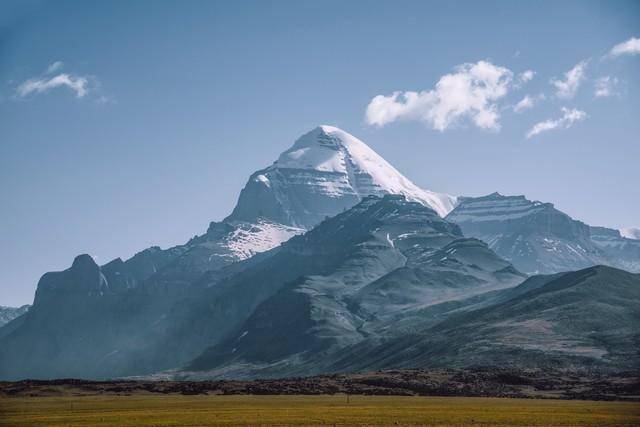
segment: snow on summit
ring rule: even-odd
[[[322,125],[299,138],[291,148],[280,155],[279,159],[274,163],[273,168],[298,169],[309,169],[317,171],[340,174],[347,177],[349,186],[359,198],[369,195],[380,195],[388,193],[404,195],[410,200],[419,202],[434,209],[440,216],[444,216],[455,207],[456,198],[451,196],[421,189],[405,177],[384,159],[362,141],[350,134],[336,127],[326,125]],[[329,186],[328,191],[342,192],[340,187],[333,188]]]
[[[240,195],[237,205],[227,220],[256,222],[258,218],[293,227],[311,229],[325,219],[352,207],[365,197],[371,195],[400,194],[411,200],[432,208],[442,217],[452,210],[456,203],[456,197],[436,193],[419,188],[363,142],[352,135],[338,128],[326,125],[317,127],[296,140],[292,147],[281,154],[273,164],[252,174]]]

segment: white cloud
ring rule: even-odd
[[[532,70],[527,70],[519,74],[518,79],[520,83],[525,83],[532,80],[535,76],[535,72]]]
[[[555,119],[551,119],[535,124],[526,135],[528,139],[540,133],[556,129],[566,129],[571,127],[574,123],[582,121],[588,117],[586,113],[583,111],[575,109],[562,108],[562,117]]]
[[[598,78],[595,83],[595,90],[594,94],[596,98],[609,97],[616,94],[615,89],[618,83],[618,79],[614,77],[607,76],[603,76],[605,77]]]
[[[76,93],[76,97],[81,98],[85,96],[88,92],[88,81],[87,77],[75,76],[69,74],[63,73],[50,78],[46,77],[34,78],[28,80],[19,85],[16,90],[19,97],[23,98],[34,93],[45,93],[53,89],[66,86]]]
[[[640,54],[640,38],[632,37],[626,41],[616,45],[609,51],[609,56],[615,58],[624,55],[636,55]]]
[[[527,95],[518,102],[513,108],[514,112],[520,113],[533,107],[539,102],[545,99],[545,95],[541,94],[536,96]]]
[[[46,74],[51,74],[63,68],[64,64],[63,62],[59,61],[55,61],[48,67],[45,73]]]
[[[64,65],[62,61],[56,61],[49,65],[41,76],[28,79],[16,87],[16,95],[22,99],[30,95],[45,93],[57,88],[66,87],[72,90],[75,94],[77,98],[84,98],[92,89],[99,89],[99,81],[93,77],[76,75],[68,73],[60,73],[56,75],[51,75],[62,69]]]
[[[468,118],[479,128],[496,130],[500,129],[499,118],[499,110],[496,102],[507,94],[514,75],[509,69],[494,65],[487,61],[480,61],[474,64],[468,63],[457,66],[454,73],[442,76],[431,90],[418,92],[412,91],[402,92],[398,91],[388,96],[378,95],[371,100],[366,111],[366,121],[372,125],[383,126],[398,120],[417,120],[425,122],[435,129],[442,132],[463,118]]]
[[[585,80],[586,68],[589,61],[583,60],[577,64],[570,70],[564,74],[564,80],[552,79],[551,82],[556,88],[556,96],[565,99],[573,98],[582,82]]]

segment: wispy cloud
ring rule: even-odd
[[[66,86],[75,92],[77,97],[80,98],[84,97],[88,91],[87,86],[89,81],[84,77],[78,77],[67,74],[60,74],[50,78],[36,78],[30,79],[21,84],[17,89],[18,96],[23,98],[35,93],[45,93],[55,88]]]
[[[618,79],[614,77],[606,76],[598,78],[595,82],[595,88],[594,95],[596,98],[609,97],[615,95],[616,93],[615,89],[618,84]]]
[[[552,79],[551,83],[556,89],[556,95],[558,98],[567,99],[574,97],[578,89],[586,77],[586,69],[588,62],[586,59],[577,64],[570,70],[564,74],[564,79]]]
[[[467,63],[457,66],[454,73],[444,75],[438,81],[433,89],[419,92],[411,91],[402,92],[398,91],[388,96],[378,95],[371,100],[366,111],[366,122],[380,127],[398,120],[416,120],[425,122],[434,129],[444,131],[462,119],[469,118],[475,126],[483,129],[500,130],[500,116],[497,102],[507,94],[513,79],[513,74],[509,69],[495,65],[487,61],[480,61],[476,63]]]
[[[636,55],[640,54],[640,38],[632,37],[630,39],[624,42],[618,44],[613,47],[610,51],[608,55],[609,57],[613,58],[625,55]]]
[[[588,117],[585,112],[577,109],[562,108],[562,117],[555,119],[550,119],[537,123],[530,129],[526,135],[527,138],[530,138],[543,132],[544,132],[556,129],[565,129],[570,128],[573,124],[584,120]]]
[[[532,70],[526,70],[518,75],[518,79],[520,83],[525,83],[532,80],[535,76],[535,72]]]
[[[68,73],[60,73],[56,75],[50,75],[62,69],[64,63],[57,61],[50,65],[47,69],[41,76],[28,79],[19,85],[16,89],[16,95],[21,98],[24,98],[34,94],[39,94],[46,93],[54,89],[64,87],[72,90],[75,94],[77,98],[83,98],[90,92],[90,81],[91,77],[76,75]]]
[[[533,107],[541,101],[545,99],[545,95],[541,94],[537,96],[532,96],[528,94],[520,100],[513,108],[514,112],[521,113]]]

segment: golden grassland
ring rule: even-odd
[[[260,396],[244,395],[226,396],[138,395],[126,396],[101,396],[0,398],[0,425],[11,426],[51,425],[56,426],[148,426],[247,425],[451,425],[586,426],[640,425],[640,404],[636,402],[606,402],[523,399],[446,397],[406,397],[326,395],[318,396]]]

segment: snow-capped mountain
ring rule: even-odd
[[[454,197],[421,189],[406,178],[364,143],[346,132],[332,126],[320,126],[302,136],[269,167],[253,173],[241,193],[237,204],[231,215],[220,222],[212,222],[206,233],[195,237],[184,244],[165,250],[154,248],[144,251],[124,264],[136,266],[131,273],[137,283],[146,282],[154,287],[169,287],[178,288],[193,281],[206,271],[213,271],[271,249],[294,236],[312,228],[323,220],[352,207],[364,197],[371,195],[399,194],[432,208],[442,216],[451,210],[456,202]],[[141,262],[145,267],[139,268]]]
[[[310,229],[327,217],[333,216],[355,205],[364,197],[372,195],[399,194],[432,208],[443,217],[455,207],[456,198],[448,195],[436,193],[419,188],[363,142],[347,132],[332,126],[319,126],[301,137],[270,166],[253,174],[242,191],[237,206],[228,219],[255,221],[258,217],[267,218],[275,222],[306,229]]]
[[[369,195],[398,194],[432,208],[442,216],[452,209],[456,201],[454,197],[420,189],[364,143],[346,132],[332,126],[319,126],[301,137],[269,167],[252,174],[231,215],[219,222],[212,222],[204,234],[194,237],[184,244],[167,249],[149,248],[124,261],[117,259],[101,267],[107,272],[113,272],[111,282],[105,289],[109,291],[141,287],[172,293],[179,292],[206,272],[219,270],[229,265],[274,248],[294,236],[312,228],[323,220],[350,208]]]
[[[228,265],[274,248],[294,236],[312,228],[322,221],[352,207],[365,197],[372,195],[398,194],[432,208],[442,217],[453,208],[456,201],[455,197],[424,190],[415,185],[364,143],[346,132],[332,126],[319,126],[301,137],[268,168],[253,173],[241,193],[237,204],[231,215],[220,222],[212,222],[207,232],[181,245],[165,250],[156,250],[146,254],[146,259],[152,268],[146,267],[147,276],[136,275],[138,281],[146,281],[156,287],[178,287],[198,278],[203,272],[218,270]]]
[[[167,249],[149,248],[124,261],[119,258],[99,267],[89,255],[79,255],[68,270],[42,275],[32,308],[0,329],[0,379],[68,377],[102,378],[151,374],[167,370],[182,376],[181,367],[223,375],[294,375],[348,370],[428,366],[450,360],[463,365],[502,363],[516,355],[523,366],[538,361],[580,366],[609,360],[584,361],[575,343],[590,339],[588,351],[602,355],[602,342],[614,356],[628,351],[635,338],[638,275],[598,267],[576,275],[536,276],[516,289],[527,273],[569,271],[604,263],[640,270],[640,240],[623,238],[617,230],[589,226],[555,209],[554,205],[496,193],[480,198],[456,198],[420,189],[358,139],[334,127],[320,126],[301,137],[270,166],[251,175],[232,214],[183,244]],[[621,316],[599,316],[596,330],[620,329],[614,339],[592,334],[590,315],[611,295],[611,307],[624,307]],[[557,351],[573,346],[569,356],[540,358],[540,349],[562,331],[545,327],[555,321],[568,331]],[[518,337],[519,328],[538,333],[541,323],[552,335]],[[575,284],[583,286],[578,301],[563,297],[565,289],[577,292]],[[552,310],[541,316],[540,307]],[[591,295],[594,286],[602,292]],[[479,328],[487,321],[491,328]]]
[[[71,354],[60,348],[59,359],[48,368],[73,375],[88,371],[84,361],[97,357],[101,366],[91,368],[94,375],[104,375],[115,372],[130,373],[140,369],[130,356],[157,337],[159,325],[167,331],[177,325],[163,322],[170,311],[191,307],[180,319],[190,317],[193,302],[181,303],[182,298],[191,298],[204,277],[223,279],[239,272],[245,259],[248,264],[254,262],[256,254],[270,251],[289,239],[314,227],[326,218],[348,210],[367,196],[393,194],[402,195],[424,207],[431,207],[442,216],[454,207],[455,198],[430,192],[419,188],[358,139],[334,127],[321,126],[304,135],[271,166],[252,175],[232,214],[221,222],[212,222],[206,232],[181,245],[166,249],[151,247],[124,261],[118,258],[100,267],[88,255],[78,256],[70,268],[62,272],[45,274],[39,282],[32,315],[45,320],[37,329],[34,323],[12,322],[9,329],[20,328],[22,332],[16,336],[9,352],[1,357],[24,362],[20,350],[34,340],[68,340]],[[187,361],[186,357],[206,339],[204,335],[183,334],[185,342],[180,345],[170,354],[152,352],[147,368],[156,367],[166,368]],[[38,357],[51,358],[49,350],[45,354],[33,355],[34,373],[51,372]],[[74,346],[88,335],[94,336],[95,340],[78,345],[82,352]],[[204,311],[216,308],[207,301]],[[294,272],[296,267],[288,259],[289,270]],[[215,324],[213,335],[223,329]],[[261,280],[261,274],[254,277],[253,282]],[[205,326],[188,325],[196,330]],[[64,318],[58,318],[61,310],[65,312]],[[258,296],[242,296],[250,300]]]

